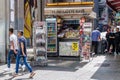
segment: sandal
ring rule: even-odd
[[[29,78],[33,78],[33,77],[36,73],[33,72],[31,73]]]
[[[18,74],[14,74],[13,77],[15,77],[20,76]]]

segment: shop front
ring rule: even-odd
[[[81,40],[84,40],[82,39],[83,31],[83,30],[88,31],[88,32],[83,35],[85,36],[85,34],[87,34],[90,38],[90,31],[91,31],[93,27],[92,23],[93,25],[93,17],[95,13],[92,11],[93,7],[56,7],[58,8],[52,7],[53,8],[49,7],[51,8],[45,8],[44,12],[45,12],[47,27],[47,34],[48,40],[47,45],[48,57],[49,55],[52,56],[62,56],[77,57],[81,56],[82,50],[82,44]],[[87,25],[89,26],[86,26]]]

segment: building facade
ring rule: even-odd
[[[44,6],[45,0],[0,0],[0,4],[2,7],[0,9],[1,10],[0,15],[0,23],[1,21],[0,28],[1,26],[0,32],[3,34],[0,34],[0,50],[1,48],[0,55],[0,62],[6,62],[7,58],[7,56],[9,48],[9,28],[11,27],[15,29],[15,33],[16,35],[18,30],[23,30],[25,34],[30,32],[27,32],[27,30],[25,30],[25,24],[28,23],[26,24],[30,26],[26,26],[29,28],[27,29],[31,29],[30,33],[30,38],[29,36],[28,41],[29,43],[27,44],[33,44],[32,43],[32,42],[30,43],[30,41],[32,34],[32,28],[31,30],[32,26],[33,26],[32,24],[35,20],[39,20],[39,21],[43,20],[44,16],[43,17],[44,10]],[[26,12],[26,9],[29,9],[29,11],[27,10],[29,12]],[[26,7],[27,3],[29,7]],[[30,20],[31,18],[31,22]]]
[[[6,51],[8,46],[7,45],[8,39],[7,41],[8,35],[6,34],[8,34],[9,20],[9,0],[0,0],[0,6],[1,4],[0,11],[1,9],[0,16],[0,33],[1,31],[0,38],[0,50],[1,48],[0,53],[0,60],[1,62],[5,62],[6,58],[5,56],[7,51]]]
[[[99,22],[98,20],[98,26],[100,27],[101,31],[106,31],[107,29],[107,28],[115,26],[115,19],[114,15],[115,17],[114,11],[113,11],[107,6],[106,1],[107,0],[99,0],[99,9],[98,18]]]

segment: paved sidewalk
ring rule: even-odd
[[[14,73],[14,70],[15,66],[13,63],[12,68],[14,69],[9,72],[4,72],[3,69],[6,68],[6,65],[1,65],[0,68],[0,80],[120,80],[120,56],[115,57],[113,56],[99,56],[95,58],[90,62],[86,61],[82,62],[76,61],[65,61],[59,60],[53,61],[55,60],[50,60],[49,63],[48,67],[35,67],[33,68],[36,73],[36,74],[33,79],[29,79],[28,76],[29,78],[29,72],[22,72],[18,75],[21,75],[15,78],[12,78],[12,73]]]

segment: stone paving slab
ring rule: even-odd
[[[77,61],[50,61],[49,65],[47,66],[49,67],[33,67],[33,71],[34,70],[36,74],[33,79],[29,79],[28,76],[29,78],[29,72],[25,71],[27,72],[21,72],[20,75],[22,75],[15,78],[12,77],[12,73],[13,74],[15,70],[14,71],[15,67],[15,64],[12,65],[12,69],[13,68],[10,72],[5,72],[2,70],[6,68],[6,65],[1,65],[0,68],[0,80],[120,80],[120,66],[116,66],[119,65],[120,65],[120,58],[118,55],[119,58],[114,58],[114,56],[97,56],[99,57],[95,57],[92,61],[89,62],[85,61],[81,62]],[[102,64],[107,64],[106,63],[111,65],[106,67],[102,66]],[[96,65],[98,64],[100,65],[96,67],[95,65]],[[116,61],[118,62],[115,62]]]

